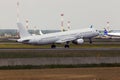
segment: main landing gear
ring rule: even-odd
[[[67,44],[63,47],[68,48],[69,48],[69,45]]]
[[[92,40],[93,39],[89,38],[89,43],[92,44]]]
[[[64,45],[64,48],[69,48],[70,46],[69,47],[69,42],[65,42],[67,43]],[[51,46],[52,49],[55,49],[56,47],[55,43],[54,45],[53,43]]]
[[[66,42],[65,46],[63,47],[68,48],[69,48],[69,42]]]
[[[50,46],[52,47],[50,48],[56,48],[56,45],[54,44]]]

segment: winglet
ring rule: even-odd
[[[42,31],[40,29],[39,34],[42,35],[43,35]]]

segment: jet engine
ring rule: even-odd
[[[84,42],[84,40],[82,39],[79,39],[72,41],[72,43],[77,44],[83,44]]]

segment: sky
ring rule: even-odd
[[[35,26],[39,29],[61,29],[61,18],[60,14],[63,13],[64,13],[64,26],[67,27],[67,21],[69,21],[71,22],[70,27],[71,25],[71,29],[80,29],[89,27],[92,25],[97,29],[103,29],[107,24],[106,22],[110,21],[110,28],[116,30],[114,29],[119,29],[120,31],[120,0],[6,0],[0,0],[0,29],[17,29],[17,25],[16,24],[17,20],[16,19],[17,13],[17,9],[16,7],[17,1],[19,1],[20,5],[19,4],[20,14],[20,22],[22,22],[25,26],[25,20],[28,19],[29,21],[30,28],[31,28]]]

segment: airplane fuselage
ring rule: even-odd
[[[120,37],[120,33],[108,33],[108,36],[113,36]]]
[[[50,44],[59,43],[63,43],[67,41],[78,40],[76,39],[90,38],[98,35],[98,32],[95,30],[91,28],[87,28],[87,29],[78,30],[74,30],[62,32],[53,33],[41,35],[30,36],[23,38],[19,39],[18,42],[30,44],[37,44],[41,45],[46,44]]]

